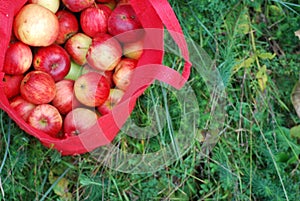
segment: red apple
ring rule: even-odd
[[[78,101],[87,106],[94,107],[98,106],[104,103],[108,97],[109,95],[110,87],[108,82],[105,77],[98,73],[94,72],[90,72],[82,75],[75,81],[74,88],[75,95]]]
[[[98,5],[91,7],[87,8],[81,12],[80,17],[80,24],[82,29],[85,34],[91,37],[95,36],[99,33],[106,33],[107,31],[107,22],[109,17],[111,13],[111,10],[107,6],[98,4]]]
[[[34,104],[39,104],[48,103],[52,101],[55,96],[56,92],[56,89],[55,82],[51,75],[47,73],[40,71],[32,71],[27,74],[26,74],[21,83],[20,90],[20,92],[23,98],[28,101]]]
[[[113,75],[114,71],[100,71],[92,68],[88,65],[84,65],[82,68],[81,74],[85,74],[89,72],[96,72],[100,74],[106,78],[110,86],[110,88],[114,87],[113,79]]]
[[[52,105],[56,107],[59,111],[62,114],[66,114],[72,110],[74,108],[78,106],[74,94],[74,81],[72,80],[62,80],[58,82],[56,82],[56,94],[53,100],[52,101]]]
[[[60,4],[60,0],[28,0],[28,3],[33,3],[38,4],[50,10],[54,13],[56,13],[58,11]]]
[[[115,67],[119,62],[122,56],[122,48],[119,42],[109,34],[101,34],[92,39],[92,43],[89,48],[86,57],[88,64],[92,67],[98,70],[103,71],[109,71],[114,69]]]
[[[40,47],[34,55],[33,60],[33,65],[35,70],[42,71],[48,73],[53,77],[54,81],[58,81],[63,79],[68,73],[70,69],[71,64],[70,57],[64,48],[56,44],[52,44],[52,45],[45,47]]]
[[[4,92],[8,99],[13,97],[19,94],[20,92],[20,88],[21,82],[24,77],[24,75],[11,75],[5,74],[3,79],[4,87]]]
[[[27,101],[23,98],[21,96],[17,96],[11,100],[10,105],[15,111],[18,114],[26,121],[27,121],[29,116],[31,112],[31,111],[37,106]]]
[[[59,22],[59,33],[55,43],[59,44],[63,44],[72,36],[78,32],[79,28],[79,24],[77,19],[75,15],[71,12],[67,10],[59,10],[56,14],[57,17]]]
[[[124,43],[123,46],[123,54],[125,57],[134,59],[138,60],[141,56],[143,52],[143,44],[144,46],[143,40],[137,40],[139,41],[128,43]]]
[[[64,79],[77,80],[81,74],[82,68],[80,65],[71,60],[71,65],[70,69],[68,73],[65,77]]]
[[[63,129],[66,136],[73,136],[78,135],[86,131],[90,128],[96,123],[98,118],[97,114],[93,111],[89,109],[85,108],[76,108],[68,113],[65,118],[64,121]]]
[[[105,5],[111,9],[112,10],[114,10],[117,4],[115,0],[110,0],[106,2],[102,2],[103,4],[104,5]]]
[[[16,75],[25,73],[30,67],[32,63],[32,52],[29,46],[19,41],[12,43],[10,43],[5,55],[4,63],[3,68],[3,72],[7,73],[8,74]]]
[[[143,35],[142,26],[135,12],[131,6],[132,5],[126,4],[121,4],[123,5],[118,5],[112,12],[108,20],[108,32],[112,35],[116,37],[119,41],[124,42],[133,42],[139,40]]]
[[[113,80],[117,88],[121,89],[122,90],[126,90],[130,83],[133,72],[136,67],[137,63],[137,60],[132,59],[128,58],[123,58],[117,66],[113,75]]]
[[[61,131],[62,127],[62,118],[58,110],[53,106],[49,104],[42,104],[35,107],[30,114],[28,118],[28,124],[37,129],[44,132],[53,137],[57,137],[58,133]]]
[[[111,1],[112,0],[95,0],[95,2],[100,3],[107,3]]]
[[[20,10],[15,17],[13,25],[13,29],[16,37],[21,41],[31,46],[46,46],[50,45],[55,42],[59,32],[59,24],[58,20],[56,16],[53,12],[46,8],[37,4],[28,4],[24,6]]]
[[[70,11],[75,12],[79,12],[85,9],[86,8],[90,7],[92,4],[93,6],[94,0],[62,0],[63,3]]]
[[[112,110],[114,106],[118,104],[122,98],[125,92],[119,89],[113,88],[114,89],[110,89],[109,97],[108,98],[101,106],[97,107],[97,109],[101,115],[104,115],[108,113]]]
[[[91,43],[92,43],[92,38],[82,33],[77,33],[67,40],[67,41],[64,46],[65,49],[69,54],[74,61],[75,62],[80,65],[82,65],[86,63],[86,56]]]

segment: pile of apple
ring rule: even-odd
[[[5,93],[12,107],[29,125],[46,133],[53,137],[60,138],[77,135],[85,131],[95,124],[97,119],[111,111],[112,107],[120,101],[129,84],[134,69],[142,53],[143,45],[143,30],[140,22],[131,6],[126,1],[106,0],[29,0],[16,15],[13,22],[12,37],[6,52],[3,70],[5,74],[3,80]]]

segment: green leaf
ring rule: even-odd
[[[266,87],[267,81],[268,81],[267,70],[266,65],[265,65],[261,68],[260,68],[256,75],[256,77],[258,81],[259,86],[262,92],[263,91],[264,91]]]
[[[259,52],[258,57],[262,59],[267,59],[271,60],[276,56],[275,52],[274,54],[270,53],[266,52],[268,53],[260,53]]]
[[[291,127],[290,134],[293,139],[294,138],[300,139],[300,125],[296,126],[292,128]]]
[[[60,196],[62,200],[67,201],[73,200],[72,199],[72,195],[69,191],[69,181],[65,178],[61,178],[58,182],[53,189],[53,190],[56,195]],[[59,178],[55,176],[51,170],[48,178],[51,184],[52,184]]]

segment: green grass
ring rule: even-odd
[[[131,200],[300,200],[300,170],[299,166],[300,140],[290,137],[290,128],[300,124],[300,119],[296,116],[290,97],[293,87],[299,78],[299,55],[300,41],[293,33],[300,28],[300,3],[295,0],[287,2],[279,0],[238,1],[238,0],[225,1],[169,0],[190,43],[192,60],[198,62],[192,70],[190,79],[185,89],[180,92],[160,83],[150,86],[138,101],[131,118],[138,128],[129,123],[123,128],[110,147],[101,148],[91,154],[63,157],[54,150],[49,150],[41,145],[39,141],[23,132],[2,110],[0,113],[0,200]],[[182,71],[183,61],[169,51],[163,63],[179,71]],[[213,87],[206,84],[211,80],[223,81]],[[201,69],[201,61],[208,64],[207,69]],[[212,69],[217,69],[219,74],[209,73]],[[133,129],[137,135],[129,136]],[[151,134],[152,138],[140,138]],[[205,148],[214,148],[208,153]]]

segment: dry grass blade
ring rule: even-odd
[[[291,97],[292,103],[294,107],[299,118],[300,118],[300,81],[298,81],[295,86],[292,92]]]

